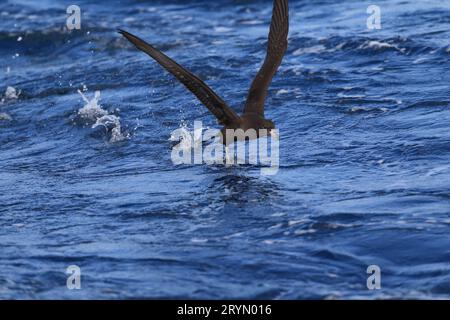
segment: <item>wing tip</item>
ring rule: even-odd
[[[141,45],[144,41],[138,37],[122,29],[117,29],[117,32],[123,36],[130,42],[139,49],[142,50]]]
[[[116,31],[123,36],[127,38],[128,38],[133,35],[128,32],[122,29],[118,28]]]

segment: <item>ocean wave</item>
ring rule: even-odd
[[[176,296],[191,297],[347,298],[364,297],[444,297],[448,286],[441,274],[448,271],[437,263],[448,260],[446,235],[449,227],[449,106],[447,73],[450,61],[448,13],[445,9],[421,9],[411,1],[393,1],[389,17],[383,12],[383,30],[366,30],[364,6],[353,1],[291,1],[292,20],[288,51],[267,95],[265,114],[280,128],[280,170],[275,177],[260,177],[260,166],[231,167],[200,165],[175,166],[170,159],[175,143],[184,148],[192,148],[192,129],[185,125],[198,119],[214,128],[220,128],[212,114],[171,75],[120,36],[115,29],[121,27],[145,39],[207,82],[235,112],[242,112],[249,86],[265,57],[271,9],[270,1],[124,1],[115,1],[113,7],[81,0],[82,29],[69,32],[64,29],[67,3],[53,2],[0,2],[0,100],[0,159],[2,170],[0,182],[0,240],[2,244],[0,280],[7,287],[0,296],[12,299],[74,297],[60,285],[66,281],[53,273],[68,264],[89,262],[89,290],[81,290],[81,298]],[[369,292],[365,285],[367,264],[382,263],[384,294]],[[186,141],[167,141],[175,129],[185,129]],[[196,260],[196,264],[176,264],[176,272],[166,262]],[[48,258],[48,249],[62,253],[56,258]],[[47,267],[42,276],[28,271]],[[82,87],[84,97],[80,100],[75,90]],[[105,279],[114,279],[105,290]],[[115,269],[105,273],[113,261]],[[169,287],[164,279],[173,279]]]
[[[405,37],[383,38],[352,37],[331,36],[320,39],[306,37],[290,38],[290,49],[293,56],[298,56],[306,54],[316,55],[337,53],[342,52],[351,52],[367,54],[378,54],[386,52],[395,52],[399,54],[405,55],[429,53],[434,53],[438,51],[445,51],[449,48],[447,46],[439,47],[432,47],[429,43]]]

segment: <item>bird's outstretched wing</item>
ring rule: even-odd
[[[267,53],[264,63],[262,67],[256,76],[250,88],[244,111],[244,113],[257,113],[264,117],[264,106],[268,88],[281,63],[287,48],[288,43],[289,21],[289,11],[288,0],[274,0],[273,15],[269,35]]]
[[[214,115],[222,125],[229,126],[237,123],[240,121],[240,117],[209,87],[200,79],[189,71],[184,68],[160,51],[141,39],[123,30],[119,30],[119,32],[139,49],[147,54],[155,60],[169,72],[173,75],[197,97]]]

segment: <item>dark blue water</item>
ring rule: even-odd
[[[272,6],[271,1],[122,1],[94,2],[77,0],[82,12],[81,30],[65,31],[67,1],[1,1],[0,11],[0,133],[0,298],[65,298],[265,298],[274,299],[345,298],[450,298],[450,1],[291,1],[291,26],[289,51],[270,90],[266,114],[280,128],[280,170],[276,176],[262,177],[257,166],[232,167],[197,165],[173,166],[170,156],[173,143],[169,139],[172,131],[197,120],[216,127],[215,120],[199,102],[159,66],[120,37],[115,30],[120,27],[142,36],[203,78],[236,110],[240,111],[249,85],[263,59]],[[112,131],[79,120],[78,112],[85,104],[76,90],[84,90],[89,99],[100,89],[102,108],[120,122],[119,139],[112,139]],[[66,269],[70,264],[81,267],[82,290],[66,289]],[[366,267],[375,264],[381,268],[381,290],[367,290]],[[382,30],[367,30],[367,8],[371,4],[380,5]]]

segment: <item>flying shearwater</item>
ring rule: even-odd
[[[139,49],[147,54],[155,60],[164,68],[173,75],[202,102],[217,119],[219,123],[224,126],[222,130],[222,142],[226,145],[235,141],[226,142],[225,133],[227,129],[241,129],[246,132],[249,129],[254,129],[259,137],[260,129],[265,129],[269,132],[275,128],[273,121],[266,119],[264,115],[264,107],[266,98],[270,84],[280,65],[287,49],[288,42],[289,22],[289,15],[288,0],[274,0],[272,19],[268,39],[267,53],[263,64],[256,76],[250,88],[242,116],[240,116],[231,108],[207,85],[202,80],[157,49],[150,44],[135,36],[123,30],[118,31]]]

